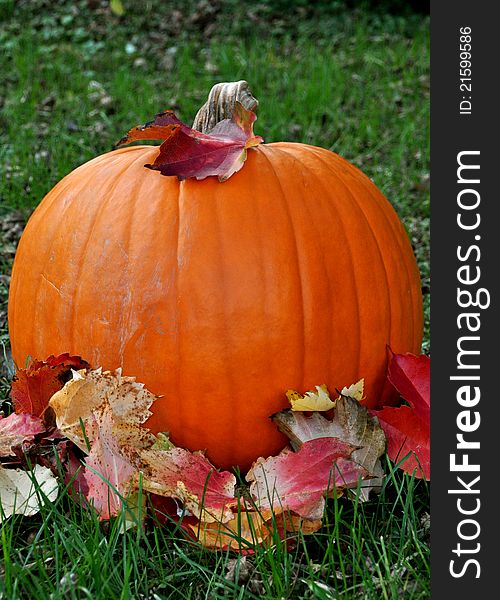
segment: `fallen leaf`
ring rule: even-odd
[[[160,140],[165,141],[171,134],[172,126],[177,126],[184,129],[186,136],[191,129],[178,118],[173,111],[167,110],[155,116],[153,120],[132,129],[120,140],[116,144],[116,146],[126,145],[135,141],[150,140]],[[198,132],[200,136],[207,135]]]
[[[292,447],[297,450],[306,442],[316,439],[325,438],[332,438],[340,440],[355,448],[349,458],[363,467],[372,477],[366,478],[360,488],[362,500],[367,500],[370,490],[380,488],[383,473],[380,458],[386,451],[386,438],[383,430],[376,419],[370,415],[367,409],[356,400],[350,397],[342,395],[337,399],[331,420],[314,411],[310,416],[291,410],[286,410],[276,414],[272,418],[279,430],[285,434],[290,440]],[[362,398],[362,386],[359,394],[359,381],[357,396]],[[341,391],[352,390],[352,386]]]
[[[42,366],[46,364],[52,367],[54,367],[62,365],[68,368],[77,369],[86,369],[90,367],[89,363],[83,359],[79,356],[73,356],[68,353],[64,353],[59,355],[52,355],[47,358],[43,361],[36,361]]]
[[[133,492],[132,485],[134,477],[138,470],[140,461],[137,451],[133,445],[135,435],[134,426],[131,430],[131,439],[127,439],[127,435],[122,430],[124,425],[116,422],[110,406],[105,406],[97,415],[93,413],[86,423],[86,428],[92,440],[90,452],[85,461],[84,479],[88,487],[86,495],[87,499],[99,513],[101,520],[107,519],[118,514],[124,506],[124,500],[128,499]]]
[[[50,405],[55,413],[57,428],[87,455],[83,473],[84,489],[87,499],[98,511],[101,519],[107,519],[120,513],[125,500],[136,491],[133,485],[141,463],[138,451],[149,448],[157,441],[154,435],[142,425],[151,414],[149,409],[156,397],[132,377],[123,376],[120,369],[114,372],[98,370],[73,372],[73,378],[51,398]]]
[[[272,534],[272,528],[262,514],[255,511],[247,511],[243,510],[239,513],[233,514],[232,518],[224,523],[218,522],[201,522],[192,523],[188,521],[185,526],[190,534],[204,546],[208,548],[224,550],[231,549],[244,554],[252,552],[253,545],[262,545]]]
[[[12,382],[11,397],[16,414],[27,413],[36,416],[42,416],[52,395],[63,387],[71,368],[84,369],[89,367],[88,363],[79,357],[73,356],[66,353],[56,356],[50,356],[44,361],[36,360],[31,362],[26,369],[18,369]]]
[[[118,16],[122,16],[125,14],[125,10],[123,4],[121,0],[111,0],[110,3],[110,8],[113,14],[117,15]]]
[[[349,458],[356,447],[335,438],[320,438],[304,442],[296,453],[286,448],[277,456],[265,459],[259,458],[253,465],[245,478],[250,484],[250,493],[259,510],[271,510],[279,507],[283,511],[291,511],[308,520],[321,519],[324,510],[325,496],[340,495],[345,487],[356,487],[359,479],[367,476],[367,471]]]
[[[416,356],[408,353],[409,354],[394,354],[390,361],[388,369],[388,379],[400,394],[414,410],[415,414],[426,422],[430,420],[430,358],[425,355]]]
[[[238,585],[242,585],[246,583],[251,575],[250,566],[247,562],[247,557],[243,556],[228,560],[226,564],[226,573],[224,578],[225,580]],[[254,568],[252,565],[252,569]]]
[[[253,135],[253,124],[256,119],[256,114],[244,108],[241,103],[236,102],[233,117],[219,122],[208,135],[192,129],[180,121],[172,111],[166,111],[156,116],[154,120],[142,126],[132,129],[117,145],[122,145],[135,141],[147,139],[155,139],[164,140],[159,149],[159,153],[153,164],[145,164],[147,168],[160,171],[164,176],[176,176],[180,179],[193,178],[200,180],[210,176],[218,176],[220,181],[224,181],[241,169],[246,159],[248,149],[262,143],[262,137]]]
[[[354,399],[359,402],[363,399],[364,387],[364,377],[357,382],[348,387],[344,387],[341,391],[341,395],[349,397]]]
[[[115,420],[115,432],[120,432],[127,444],[135,445],[139,448],[149,447],[155,439],[147,428],[140,427],[151,414],[149,409],[156,397],[133,377],[123,376],[120,369],[113,372],[98,369],[87,371],[73,371],[73,377],[63,388],[52,396],[49,404],[56,414],[56,423],[59,430],[87,454],[92,443],[95,428],[81,429],[93,413],[99,413],[109,406]],[[118,420],[122,425],[117,426]]]
[[[159,495],[177,498],[191,514],[206,522],[224,522],[233,518],[231,507],[237,503],[235,496],[236,477],[227,471],[218,471],[202,453],[192,453],[182,448],[175,447],[167,450],[161,450],[153,449],[141,451],[143,478],[143,490]]]
[[[386,407],[381,410],[373,412],[379,419],[381,425],[387,437],[387,452],[389,457],[393,462],[398,463],[407,457],[400,465],[401,469],[420,478],[430,479],[430,443],[429,424],[420,419],[410,407],[406,406],[399,407]]]
[[[14,514],[19,514],[27,516],[31,516],[39,512],[41,506],[45,501],[54,502],[58,495],[58,483],[48,468],[36,464],[31,473],[18,469],[10,469],[0,468],[0,522]]]
[[[27,442],[33,441],[35,435],[45,432],[45,428],[40,418],[29,414],[24,413],[20,414],[13,413],[7,417],[0,417],[0,457],[16,456],[11,447]]]
[[[328,411],[334,408],[337,400],[332,400],[328,391],[327,386],[324,384],[316,387],[316,391],[309,391],[302,395],[293,390],[288,390],[286,395],[291,405],[291,410],[299,412],[321,412]],[[355,399],[359,401],[363,400],[364,383],[364,379],[360,379],[358,382],[348,387],[344,387],[341,392],[341,396],[347,396]]]
[[[302,395],[293,390],[287,390],[286,395],[291,405],[291,411],[327,411],[331,409],[335,406],[335,402],[331,400],[327,387],[324,384],[316,387],[316,391],[310,391]]]
[[[214,549],[223,550],[231,549],[244,555],[253,553],[254,546],[271,545],[276,542],[276,534],[283,540],[287,535],[299,532],[305,535],[313,533],[321,528],[322,523],[321,519],[311,520],[289,513],[278,512],[274,515],[270,512],[264,512],[252,510],[242,510],[233,516],[231,520],[224,523],[187,523],[186,527],[197,540],[205,547]]]
[[[74,451],[69,451],[63,464],[64,476],[64,485],[69,487],[70,493],[71,493],[81,500],[87,498],[89,490],[88,484],[85,478],[85,467],[80,458],[76,455]],[[66,441],[65,444],[73,444],[69,441]],[[62,445],[60,442],[58,446]]]
[[[390,459],[398,464],[404,457],[409,456],[399,465],[403,470],[420,478],[430,479],[430,359],[425,355],[417,356],[410,354],[394,354],[391,359],[388,371],[388,378],[403,398],[410,406],[391,407],[387,406],[379,410],[370,411],[377,416],[387,437],[387,452]]]

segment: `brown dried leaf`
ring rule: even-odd
[[[86,496],[98,511],[103,520],[119,513],[124,499],[134,492],[133,485],[141,463],[138,451],[151,447],[157,439],[142,425],[151,414],[149,409],[156,397],[132,377],[124,377],[119,370],[113,372],[98,370],[73,372],[73,378],[51,398],[50,406],[55,411],[58,428],[83,451],[89,454],[85,461],[84,480],[88,489]]]
[[[216,522],[186,523],[186,527],[201,544],[208,548],[223,550],[231,549],[242,554],[252,553],[255,546],[266,545],[272,545],[275,541],[275,534],[278,533],[281,539],[285,539],[288,535],[300,532],[305,535],[313,533],[322,527],[322,519],[310,520],[291,513],[283,513],[279,507],[274,512],[274,516],[271,511],[259,511],[243,507],[239,513],[234,513],[232,519],[224,523]]]
[[[116,424],[121,422],[123,440],[129,438],[127,443],[135,444],[139,447],[147,447],[154,438],[147,429],[140,427],[151,414],[149,409],[156,397],[132,377],[122,376],[120,368],[113,373],[98,369],[87,372],[83,371],[73,372],[73,378],[67,382],[63,389],[52,396],[50,404],[56,415],[56,422],[59,430],[85,452],[88,452],[88,443],[92,443],[94,434],[92,427],[84,434],[82,427],[93,413],[97,414],[109,406]],[[115,427],[115,432],[121,429]]]

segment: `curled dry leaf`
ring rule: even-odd
[[[253,125],[257,116],[240,103],[236,102],[233,118],[220,121],[208,135],[192,129],[180,121],[172,111],[167,111],[156,116],[154,120],[142,126],[132,129],[117,145],[122,145],[138,140],[153,139],[164,140],[159,149],[159,153],[154,162],[144,166],[158,171],[167,176],[176,176],[180,179],[190,178],[203,179],[209,176],[218,176],[220,181],[224,181],[241,169],[245,161],[248,149],[261,143],[263,138],[253,135]]]
[[[321,519],[311,520],[289,513],[279,512],[279,509],[273,513],[269,511],[256,511],[244,506],[241,511],[234,513],[233,518],[225,523],[188,523],[187,528],[196,539],[206,547],[221,550],[231,549],[242,554],[249,554],[253,552],[253,547],[260,545],[272,545],[275,541],[274,537],[277,529],[281,539],[285,539],[287,535],[299,532],[305,535],[313,533],[321,528],[322,523]]]
[[[73,372],[73,378],[51,398],[50,405],[55,412],[57,427],[87,455],[83,477],[86,485],[86,499],[92,503],[103,520],[119,513],[125,498],[134,491],[132,484],[140,465],[139,450],[151,447],[157,440],[143,424],[151,414],[149,409],[155,399],[154,395],[132,377],[123,376],[120,369],[114,372],[98,370]]]
[[[316,387],[316,391],[309,391],[302,395],[293,390],[289,390],[286,394],[291,406],[291,411],[304,412],[322,412],[332,410],[335,406],[337,400],[332,400],[327,388],[324,384]],[[364,379],[360,379],[358,382],[348,387],[344,387],[341,392],[341,396],[347,396],[355,399],[361,401],[363,397],[364,385]]]
[[[364,377],[357,382],[348,387],[344,387],[341,391],[341,396],[344,396],[352,398],[360,402],[363,400],[364,386]]]
[[[367,409],[359,403],[357,399],[341,395],[336,402],[331,420],[316,412],[309,416],[290,410],[286,410],[276,414],[272,417],[279,430],[289,437],[293,448],[297,449],[310,440],[325,438],[334,438],[349,444],[355,448],[351,455],[351,459],[364,468],[370,476],[364,480],[361,486],[361,498],[367,500],[370,490],[380,488],[383,473],[380,458],[385,452],[386,446],[386,437],[376,418],[370,415]],[[357,383],[357,398],[362,399],[362,387]],[[354,390],[353,386],[345,388],[341,392]]]
[[[45,428],[40,418],[29,414],[24,413],[20,414],[13,413],[7,417],[0,417],[0,457],[15,456],[15,454],[12,450],[13,447],[23,443],[33,441],[35,435],[45,432]]]
[[[265,459],[261,458],[256,461],[245,478],[250,484],[250,493],[259,510],[268,510],[291,511],[308,520],[321,519],[324,509],[324,498],[335,494],[339,496],[345,487],[355,487],[359,479],[367,476],[367,470],[349,459],[355,447],[336,438],[323,437],[304,442],[296,453],[286,448],[278,456]]]
[[[410,354],[394,354],[391,359],[388,371],[388,378],[403,398],[407,401],[410,406],[393,407],[385,407],[381,410],[371,412],[378,417],[388,439],[387,452],[392,461],[398,463],[403,470],[420,478],[430,479],[430,359],[425,355],[417,356]]]
[[[327,411],[331,409],[335,406],[335,402],[331,400],[327,387],[324,384],[320,386],[316,386],[316,391],[310,391],[302,395],[293,390],[288,390],[286,395],[291,405],[291,411]]]
[[[58,495],[58,483],[48,468],[36,464],[31,473],[18,469],[10,469],[0,468],[0,522],[14,514],[19,514],[27,516],[31,516],[38,513],[45,499],[53,503]]]
[[[88,487],[87,498],[98,512],[102,520],[107,519],[119,513],[123,504],[123,499],[128,499],[131,493],[133,479],[139,468],[139,458],[136,448],[132,445],[134,441],[134,426],[123,432],[123,425],[115,421],[113,413],[110,407],[106,406],[96,414],[92,414],[86,424],[86,431],[91,431],[92,446],[89,455],[85,460],[84,478]]]
[[[132,377],[122,376],[120,368],[114,372],[97,370],[73,372],[73,376],[60,391],[53,395],[50,401],[50,406],[55,411],[57,428],[82,450],[88,452],[88,444],[92,442],[97,429],[93,426],[83,432],[82,427],[93,414],[97,414],[109,407],[116,425],[114,432],[121,432],[124,439],[129,436],[128,442],[136,444],[138,448],[146,447],[154,442],[154,436],[145,428],[140,427],[151,414],[149,409],[156,397]],[[94,425],[96,420],[91,421]]]
[[[44,412],[52,395],[63,387],[69,373],[73,369],[84,369],[89,367],[88,363],[79,357],[67,353],[56,356],[50,356],[44,361],[36,360],[31,362],[26,369],[18,369],[12,383],[11,397],[16,414],[25,413],[40,417]]]
[[[168,450],[159,450],[153,449],[141,451],[142,469],[144,473],[143,484],[143,489],[158,495],[172,497],[181,501],[187,510],[200,520],[207,522],[223,522],[231,520],[233,515],[231,508],[237,504],[235,493],[236,479],[234,475],[226,471],[218,471],[202,453],[192,453],[184,449],[175,447]]]

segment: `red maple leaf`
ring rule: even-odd
[[[290,510],[307,519],[321,519],[324,509],[324,498],[345,488],[356,487],[359,479],[369,475],[364,468],[350,459],[355,447],[336,438],[326,437],[305,441],[297,452],[293,452],[286,448],[279,455],[265,459],[258,459],[245,478],[250,484],[250,493],[261,510],[280,508]]]
[[[424,478],[430,481],[430,358],[425,355],[417,356],[410,354],[394,354],[389,365],[388,374],[389,380],[409,406],[391,407],[386,406],[382,410],[372,411],[379,419],[381,425],[387,437],[387,452],[391,460],[395,462],[401,462],[400,467],[408,473],[415,473],[415,477]]]
[[[253,135],[253,124],[256,119],[255,113],[244,108],[242,104],[236,102],[233,118],[221,121],[207,134],[195,130],[182,123],[172,111],[166,111],[157,115],[154,120],[131,130],[117,145],[121,145],[144,139],[154,139],[163,140],[158,155],[153,163],[144,166],[159,171],[166,176],[176,176],[180,179],[193,178],[200,180],[210,176],[218,176],[220,181],[224,181],[241,168],[246,160],[247,149],[257,145],[263,141],[261,137]]]

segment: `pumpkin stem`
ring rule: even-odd
[[[215,126],[219,122],[225,119],[230,119],[233,115],[236,101],[240,102],[244,108],[254,113],[258,106],[258,101],[252,94],[246,81],[241,80],[236,82],[219,83],[213,86],[209,94],[207,102],[200,108],[194,120],[192,128],[203,133],[209,133]]]

